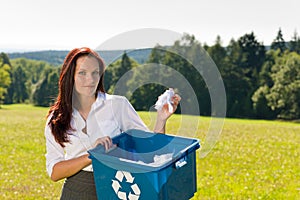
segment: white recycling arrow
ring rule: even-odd
[[[116,194],[118,193],[118,192],[121,187],[119,182],[115,180],[111,180],[113,181],[112,186]]]
[[[118,194],[119,199],[123,200],[127,200],[126,193],[121,191],[120,191],[116,194]]]
[[[139,196],[137,195],[135,195],[130,192],[128,196],[128,199],[131,200],[138,200],[139,198]]]
[[[126,182],[131,183],[133,183],[134,179],[131,174],[131,173],[124,171],[122,171],[126,179]]]
[[[135,178],[133,177],[132,176],[130,172],[122,171],[117,171],[115,177],[118,180],[112,180],[112,187],[119,199],[123,200],[127,200],[127,197],[126,192],[122,191],[119,189],[123,187],[119,184],[124,180],[124,176],[125,178],[127,183],[131,183],[131,189],[133,192],[134,193],[129,192],[128,196],[128,200],[138,200],[140,196],[141,192],[137,184],[135,183],[133,183]]]
[[[140,190],[137,184],[132,185],[131,187],[133,191],[136,195],[140,195]]]
[[[116,175],[115,176],[121,183],[123,180],[124,175],[122,171],[117,171]]]

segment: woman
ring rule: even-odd
[[[98,145],[103,145],[106,150],[113,146],[111,138],[129,129],[133,129],[148,130],[134,109],[125,97],[105,93],[103,82],[105,66],[103,61],[96,52],[88,48],[83,48],[76,48],[69,52],[64,61],[61,72],[59,82],[59,93],[55,104],[50,108],[45,129],[46,145],[46,162],[47,172],[53,181],[57,181],[66,178],[62,192],[61,199],[96,199],[96,193],[92,170],[91,160],[87,151],[92,148]],[[158,112],[154,132],[164,133],[166,121],[173,114],[169,112],[166,104],[162,110]],[[173,106],[175,111],[181,98],[176,94],[173,98]]]

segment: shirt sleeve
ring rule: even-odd
[[[149,131],[148,127],[146,126],[136,111],[130,103],[127,98],[123,97],[122,100],[122,102],[120,106],[120,110],[118,110],[122,112],[118,112],[119,114],[120,124],[122,131],[125,131],[131,129],[136,129],[140,130]]]
[[[48,122],[45,127],[45,131],[46,145],[46,155],[45,153],[46,160],[46,169],[49,176],[51,176],[53,170],[53,166],[57,163],[65,159],[64,152],[64,148],[60,146],[60,144],[56,142],[51,130],[50,125],[49,127]]]

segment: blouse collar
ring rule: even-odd
[[[98,92],[97,96],[96,101],[92,104],[91,111],[98,107],[102,104],[105,99],[106,101],[107,95],[107,94],[103,92]],[[78,110],[77,109],[73,107],[73,116],[75,117],[80,115]]]

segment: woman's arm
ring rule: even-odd
[[[157,116],[156,123],[154,128],[154,132],[159,133],[165,133],[166,125],[166,123],[168,119],[176,110],[179,103],[181,99],[181,97],[177,94],[175,94],[172,98],[173,105],[172,103],[173,108],[173,112],[170,113],[168,108],[168,104],[165,104],[162,108],[162,109],[157,111]]]
[[[51,176],[51,180],[56,181],[58,181],[64,178],[70,177],[78,172],[82,169],[86,167],[91,164],[91,159],[88,158],[89,155],[87,154],[82,156],[68,160],[61,161],[57,163],[53,166],[53,168]]]
[[[133,107],[125,97],[116,97],[114,98],[119,98],[114,101],[112,112],[117,122],[120,126],[120,129],[124,131],[131,129],[137,129],[141,130],[150,131],[149,130],[137,113]],[[165,104],[161,110],[157,111],[157,117],[155,126],[153,131],[159,133],[165,133],[165,128],[167,119],[175,112],[179,103],[181,99],[181,97],[177,94],[176,94],[172,97],[173,105],[173,111],[174,112],[170,113],[168,108],[168,104]]]
[[[55,181],[61,180],[61,179],[69,177],[75,174],[92,163],[90,157],[89,159],[89,154],[85,154],[85,155],[75,158],[67,160],[64,160],[59,162],[54,165],[52,170],[51,177],[52,180]],[[103,146],[105,150],[107,150],[113,146],[112,141],[110,137],[106,136],[104,137],[98,138],[95,142],[93,148],[97,146],[97,145],[101,145]]]

